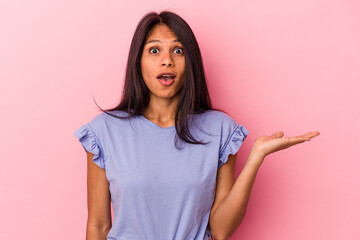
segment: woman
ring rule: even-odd
[[[75,132],[87,153],[88,167],[88,208],[87,239],[178,239],[226,239],[232,235],[243,219],[256,174],[265,157],[271,153],[311,139],[320,133],[312,132],[295,137],[284,137],[281,131],[268,136],[257,137],[246,163],[235,183],[234,174],[236,154],[249,131],[221,110],[212,108],[205,78],[199,46],[191,29],[185,21],[175,13],[164,11],[159,14],[152,12],[145,15],[139,23],[133,37],[129,53],[122,99],[118,106],[105,110]],[[114,209],[114,222],[111,221],[111,201]]]

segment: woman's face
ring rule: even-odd
[[[141,57],[141,68],[142,76],[146,84],[150,91],[150,97],[166,98],[168,99],[177,96],[180,92],[185,80],[185,57],[182,45],[170,28],[163,24],[158,24],[154,26],[145,42]],[[166,75],[161,75],[164,74],[169,73]],[[169,75],[173,74],[173,76]]]

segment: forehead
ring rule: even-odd
[[[167,25],[163,24],[158,24],[153,27],[148,36],[146,39],[146,43],[153,42],[154,42],[154,40],[166,41],[174,41],[179,42],[176,35],[174,33]],[[156,41],[158,42],[160,41]]]

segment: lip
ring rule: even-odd
[[[176,78],[176,74],[175,74],[171,72],[164,72],[160,73],[158,76],[157,74],[157,78],[158,78],[163,75],[170,75],[174,78]]]
[[[158,78],[159,82],[164,86],[168,86],[167,87],[172,85],[175,81],[175,78],[171,79],[173,80],[166,81],[159,78],[159,80]]]

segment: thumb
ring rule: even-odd
[[[284,136],[284,133],[282,131],[278,131],[278,132],[273,133],[271,136],[275,138],[280,138]]]

